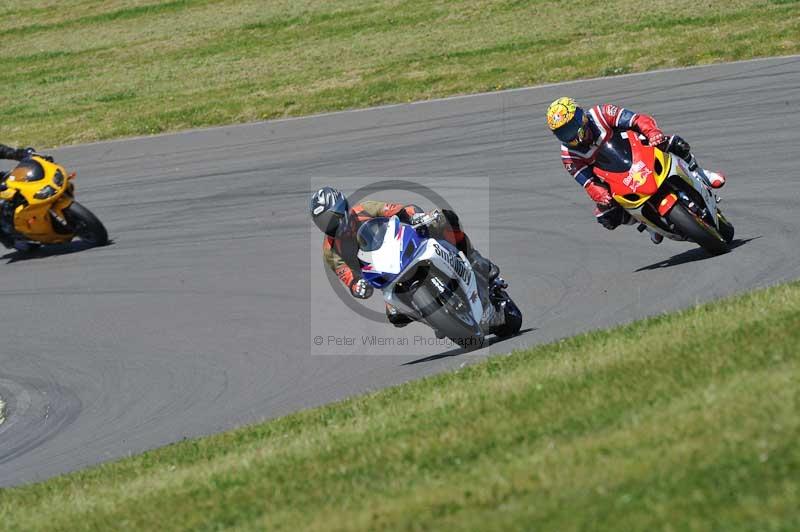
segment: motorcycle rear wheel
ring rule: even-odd
[[[472,350],[482,347],[484,343],[484,337],[480,332],[480,327],[471,320],[473,323],[466,323],[461,315],[454,310],[456,305],[465,303],[457,293],[449,293],[444,303],[432,294],[433,287],[422,286],[412,294],[412,302],[423,315],[426,322],[433,328],[443,334],[452,341],[466,350]]]
[[[702,247],[706,251],[714,255],[724,254],[729,251],[728,243],[716,228],[711,227],[705,222],[687,210],[687,208],[680,204],[676,204],[669,213],[669,220],[677,227],[679,232]]]
[[[75,200],[72,204],[64,209],[64,216],[67,222],[74,232],[77,237],[88,244],[95,246],[102,246],[108,244],[108,237],[107,230],[99,219],[90,211]]]

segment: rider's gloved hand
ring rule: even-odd
[[[364,279],[360,279],[354,282],[350,285],[350,289],[352,296],[361,299],[368,299],[373,294],[374,288]]]
[[[656,129],[651,131],[647,138],[649,146],[657,147],[663,151],[665,150],[669,142],[669,137],[665,136],[661,130]]]
[[[21,161],[25,159],[28,159],[35,155],[45,160],[51,162],[55,162],[52,156],[37,153],[33,147],[27,147],[25,148],[19,148],[15,151],[14,156],[15,159]]]
[[[19,148],[15,151],[14,155],[14,159],[20,161],[29,158],[36,153],[35,149],[31,147],[24,148]]]
[[[590,181],[586,187],[586,191],[593,201],[598,204],[605,206],[611,206],[613,199],[608,189],[594,181]]]

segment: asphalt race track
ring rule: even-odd
[[[8,418],[0,428],[0,486],[27,483],[191,437],[216,432],[456,367],[486,356],[800,277],[800,173],[797,162],[797,118],[800,114],[800,56],[588,81],[376,109],[65,148],[52,151],[65,166],[78,171],[78,199],[104,220],[115,243],[105,248],[85,250],[76,245],[28,256],[7,252],[0,262],[0,394],[8,404]],[[418,323],[399,331],[364,319],[341,304],[328,285],[317,253],[322,237],[311,229],[305,206],[312,186],[325,181],[350,191],[369,182],[398,178],[430,186],[460,210],[465,226],[500,265],[525,316],[525,334],[468,355],[444,346],[364,347],[360,334],[432,336]],[[658,247],[630,227],[608,232],[594,222],[590,202],[561,166],[557,144],[544,125],[545,105],[564,92],[588,103],[607,101],[654,114],[667,133],[678,132],[691,143],[703,166],[727,171],[730,183],[723,191],[723,209],[737,229],[736,249],[714,259],[687,243],[666,242]],[[330,333],[357,338],[356,347],[328,345]],[[325,329],[326,345],[315,346],[312,339]],[[369,308],[381,309],[377,296]]]

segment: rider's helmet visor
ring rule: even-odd
[[[554,133],[561,142],[569,146],[576,146],[584,142],[587,137],[588,119],[582,109],[578,108],[570,121],[554,131]]]

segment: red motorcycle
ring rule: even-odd
[[[640,222],[640,230],[648,229],[674,240],[695,242],[711,254],[721,254],[727,252],[734,235],[734,227],[724,216],[718,206],[718,202],[700,169],[692,172],[684,160],[669,153],[643,143],[643,138],[630,131],[617,132],[599,147],[594,165],[594,174],[608,185],[614,200]]]

